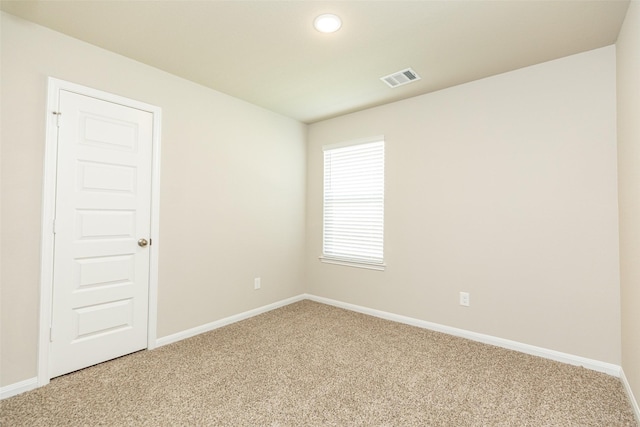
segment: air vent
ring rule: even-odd
[[[413,69],[407,67],[407,69],[379,78],[383,81],[389,86],[393,88],[410,83],[417,80],[421,79]]]

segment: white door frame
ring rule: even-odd
[[[48,93],[46,117],[46,133],[43,186],[43,198],[41,256],[40,305],[38,358],[37,379],[38,386],[44,386],[50,382],[50,354],[49,350],[53,291],[53,270],[54,244],[53,223],[55,215],[56,182],[57,170],[57,151],[58,135],[57,118],[59,95],[60,89],[153,113],[152,161],[151,194],[151,233],[152,245],[149,246],[150,254],[148,324],[147,337],[147,349],[156,348],[157,322],[157,301],[159,238],[160,155],[161,109],[158,107],[51,77],[48,77]]]

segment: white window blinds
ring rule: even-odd
[[[349,264],[383,265],[384,203],[384,139],[378,138],[374,142],[360,143],[353,145],[324,147],[324,200],[323,223],[323,260]]]

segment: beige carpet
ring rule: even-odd
[[[202,335],[151,351],[144,351],[52,380],[48,386],[0,402],[0,425],[5,426],[150,425],[251,426],[636,426],[631,408],[619,380],[608,375],[446,335],[375,318],[308,301],[303,301]]]

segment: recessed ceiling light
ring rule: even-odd
[[[331,14],[323,14],[314,19],[314,27],[319,31],[325,33],[331,33],[339,30],[342,24],[341,19],[337,15]]]

